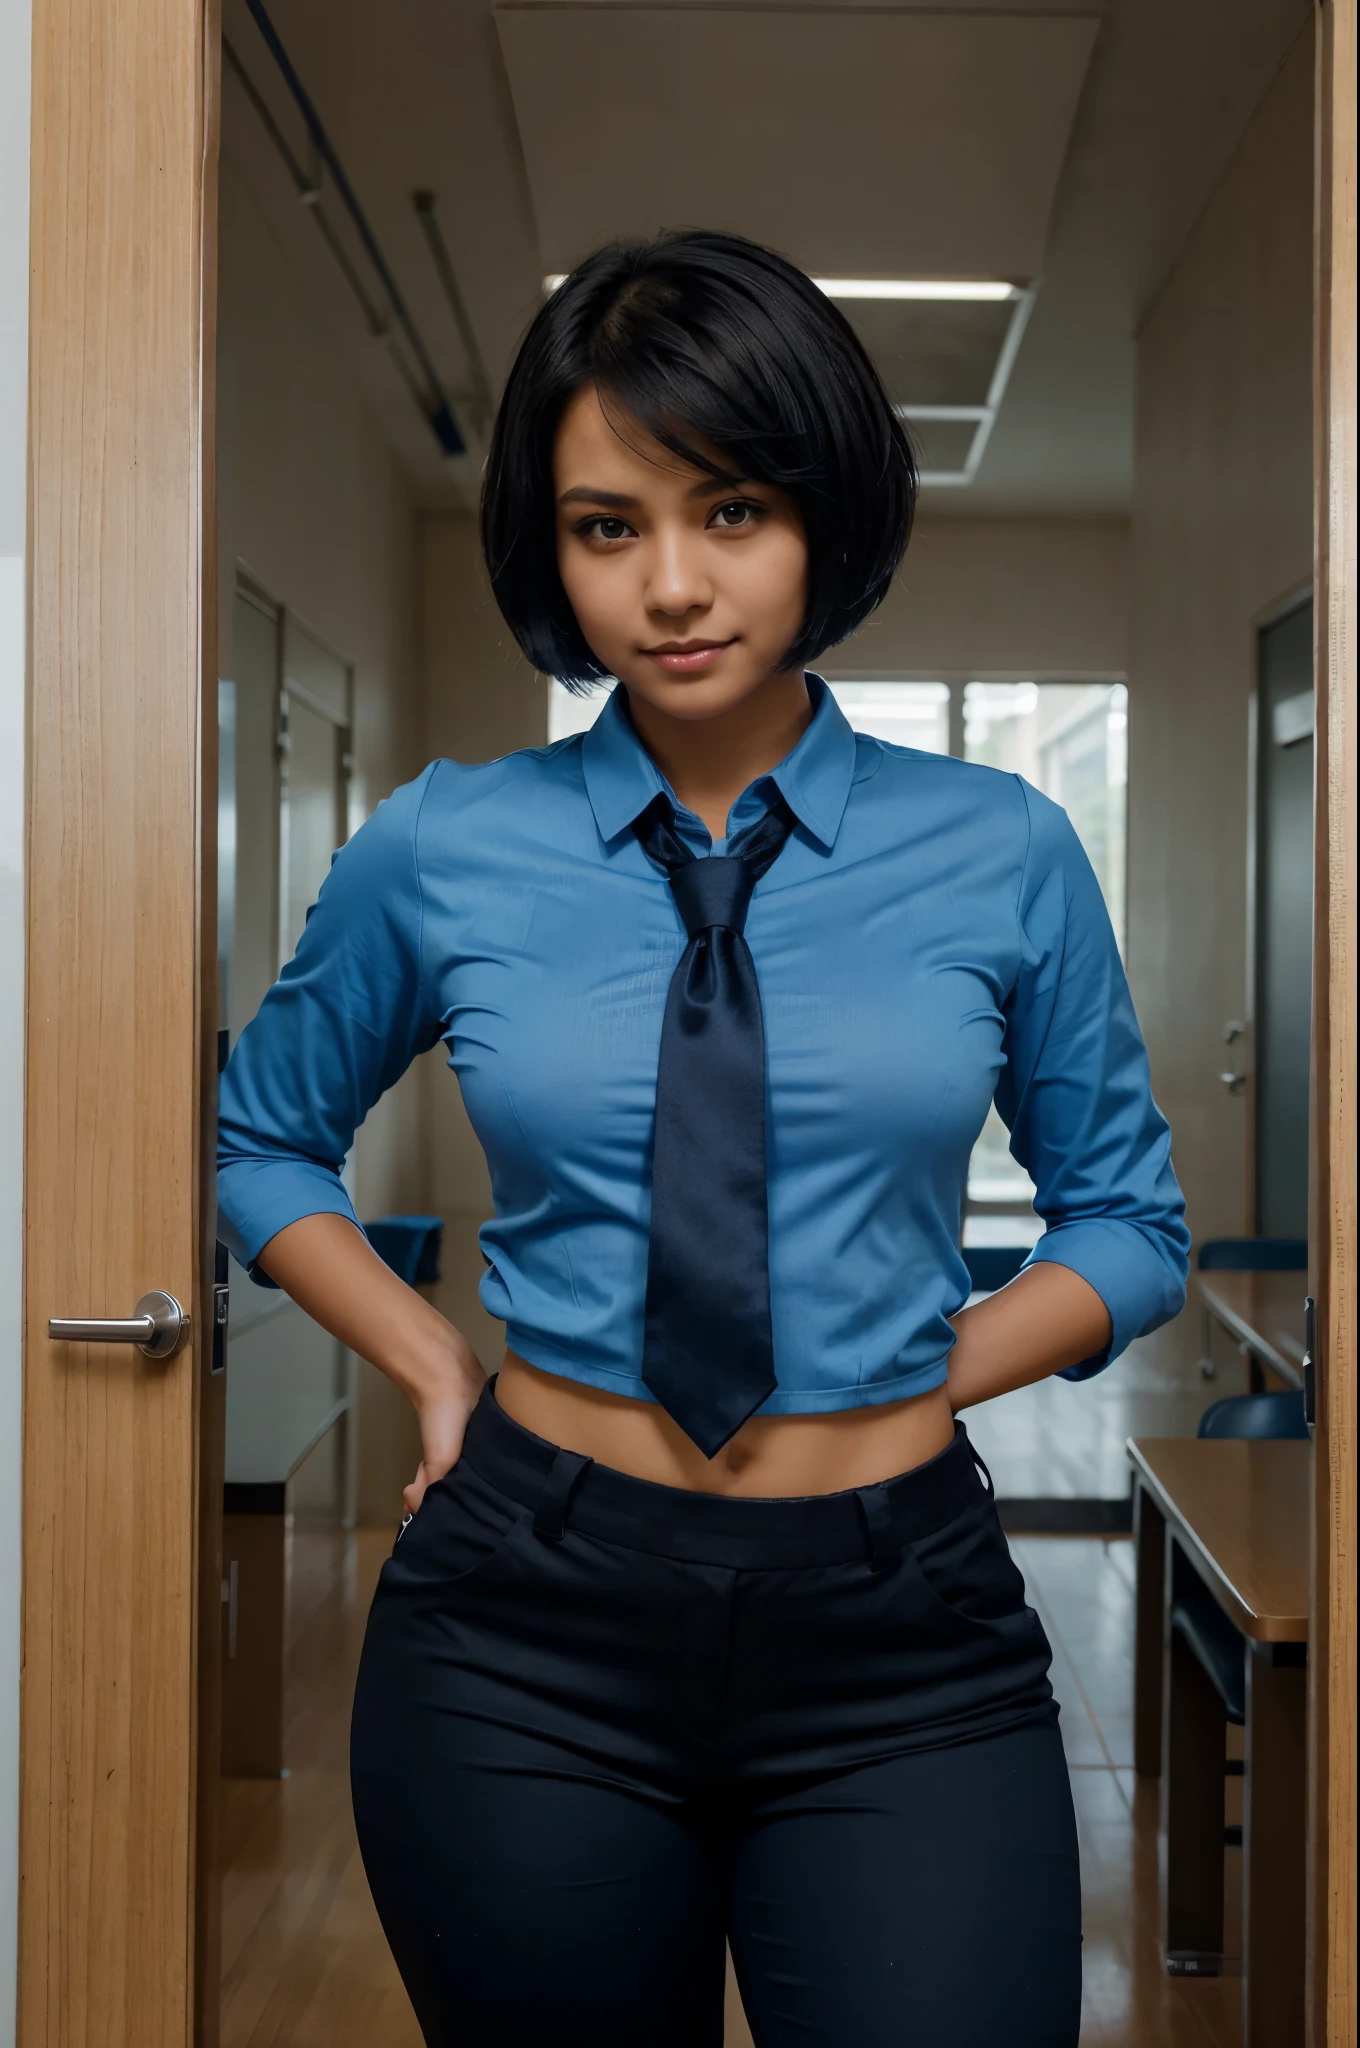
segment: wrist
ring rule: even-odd
[[[478,1399],[485,1384],[485,1374],[468,1341],[452,1326],[431,1310],[431,1324],[417,1332],[407,1332],[398,1354],[379,1362],[420,1413],[461,1399],[469,1408]]]
[[[448,1355],[424,1368],[408,1391],[417,1413],[422,1415],[451,1406],[459,1406],[470,1411],[482,1394],[486,1383],[486,1376],[477,1360],[470,1353],[467,1359]]]

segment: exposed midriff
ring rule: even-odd
[[[657,1484],[709,1493],[761,1498],[810,1496],[873,1484],[920,1465],[946,1448],[954,1434],[953,1415],[945,1385],[899,1402],[813,1414],[754,1416],[712,1460],[706,1458],[662,1407],[540,1370],[507,1349],[496,1384],[497,1401],[506,1414],[539,1437],[619,1471]]]

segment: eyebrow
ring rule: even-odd
[[[572,487],[560,494],[557,502],[561,505],[577,503],[590,503],[623,510],[636,509],[640,502],[636,497],[583,485]],[[701,497],[716,491],[729,493],[744,487],[748,479],[726,479],[703,477],[688,491],[687,496],[692,499]]]
[[[635,508],[639,501],[632,496],[602,490],[587,486],[575,486],[561,493],[558,500],[560,504],[586,502],[626,509]]]

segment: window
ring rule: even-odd
[[[949,753],[951,686],[940,681],[835,681],[829,687],[853,728],[890,742],[936,753]],[[612,681],[592,687],[585,695],[576,695],[554,679],[548,681],[548,736],[550,743],[591,728],[614,686]]]
[[[602,710],[614,686],[613,681],[596,685],[583,695],[574,694],[553,678],[548,680],[548,740],[552,743],[589,729]]]
[[[1127,757],[1127,690],[1123,684],[967,682],[963,692],[965,758],[1022,775],[1066,810],[1100,882],[1122,956],[1125,939],[1125,864]],[[1028,1208],[1034,1195],[1030,1178],[1010,1155],[1008,1131],[993,1107],[975,1148],[969,1174],[966,1243],[1014,1242],[1021,1223],[1037,1237],[1037,1219],[1014,1214],[1017,1204]]]
[[[1031,682],[969,682],[964,689],[964,753],[968,760],[1019,773],[1065,809],[1096,871],[1122,955],[1125,942],[1125,853],[1127,762],[1127,690],[1123,684],[1038,684]]]
[[[885,741],[933,753],[950,753],[950,689],[947,683],[928,681],[837,681],[830,684],[832,693],[854,729]]]

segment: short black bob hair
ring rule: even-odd
[[[558,572],[553,464],[555,435],[565,407],[577,390],[591,385],[674,454],[723,481],[762,480],[788,490],[803,519],[810,556],[806,613],[786,664],[799,667],[855,630],[886,595],[910,534],[918,477],[909,441],[856,334],[830,299],[786,259],[750,241],[717,232],[683,232],[607,245],[588,258],[546,299],[520,344],[493,430],[481,505],[482,543],[495,598],[519,646],[537,669],[579,689],[608,674],[581,635]],[[695,441],[719,450],[732,466],[719,468]]]

